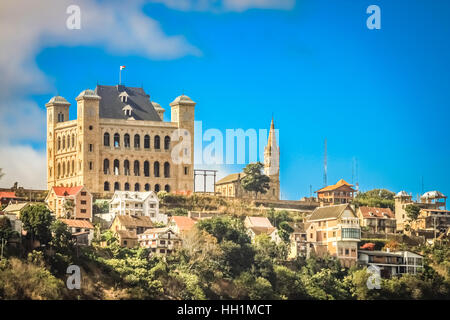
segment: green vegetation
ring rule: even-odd
[[[37,240],[43,245],[47,244],[51,239],[52,235],[51,234],[50,226],[53,220],[51,213],[45,205],[41,204],[31,205],[27,207],[21,212],[20,219],[23,224],[23,229],[28,232],[27,236],[33,240]]]
[[[389,208],[394,211],[394,199],[395,193],[385,189],[374,189],[369,191],[360,193],[356,196],[353,202],[357,207],[363,206]]]
[[[410,204],[406,205],[405,209],[408,219],[412,221],[417,219],[419,215],[420,211],[420,207],[414,204]]]
[[[0,299],[387,299],[448,299],[450,295],[449,242],[439,243],[431,247],[423,246],[414,250],[424,255],[424,272],[417,275],[407,275],[397,278],[381,280],[381,290],[369,290],[367,286],[369,275],[364,268],[346,269],[333,257],[321,257],[299,258],[293,261],[287,261],[289,244],[283,241],[277,244],[264,234],[257,236],[252,243],[240,218],[227,216],[202,220],[197,223],[193,230],[184,237],[182,248],[168,256],[151,255],[147,249],[140,248],[130,249],[120,247],[117,240],[110,231],[104,232],[93,246],[76,248],[71,244],[69,232],[64,224],[48,219],[46,209],[32,205],[24,214],[28,233],[37,239],[46,242],[47,246],[15,256],[9,255],[0,262]],[[71,263],[80,266],[82,274],[82,285],[80,290],[69,290],[65,288],[66,270]],[[290,216],[281,211],[270,211],[268,215],[271,222],[281,227],[289,222]],[[399,243],[370,240],[377,246],[398,246]],[[100,242],[106,243],[105,247],[98,246]]]

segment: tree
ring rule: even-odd
[[[291,233],[295,230],[285,221],[284,221],[279,224],[278,233],[281,239],[285,242],[289,242],[290,241],[290,237]]]
[[[31,239],[35,240],[39,240],[41,244],[46,244],[50,241],[52,237],[50,227],[53,221],[53,218],[50,211],[45,205],[41,204],[37,204],[35,205],[31,205],[25,208],[20,215],[20,219],[23,224],[23,229],[28,232]]]
[[[58,252],[63,253],[69,253],[72,248],[72,236],[66,224],[61,221],[57,220],[51,224],[50,229],[52,233],[53,237],[52,236],[51,244]]]
[[[414,204],[408,204],[405,208],[405,210],[407,214],[408,219],[412,221],[417,219],[419,215],[420,211],[420,207]]]
[[[64,202],[63,208],[65,215],[66,218],[69,219],[70,219],[73,213],[74,209],[74,201],[71,199],[66,199]]]
[[[12,229],[10,220],[6,217],[0,217],[0,242],[1,240],[1,239],[5,239],[7,241],[13,237],[13,236],[17,233]]]
[[[394,209],[394,199],[395,193],[385,189],[374,189],[366,192],[360,193],[355,197],[354,202],[357,206],[365,206],[376,207],[389,208]]]
[[[255,192],[256,199],[259,192],[260,193],[265,194],[269,188],[270,178],[264,174],[263,174],[262,170],[264,166],[261,162],[252,163],[247,165],[244,169],[244,174],[246,175],[242,178],[241,183],[244,190],[251,192]]]

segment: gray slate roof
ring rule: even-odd
[[[334,218],[338,218],[344,211],[349,205],[347,204],[342,204],[340,205],[336,205],[321,207],[316,208],[311,215],[308,220],[309,221],[327,219]]]
[[[159,116],[150,100],[150,96],[141,88],[131,87],[126,87],[123,85],[109,86],[101,85],[97,85],[95,93],[101,97],[100,104],[100,118],[121,119],[128,119],[129,117],[125,115],[124,111],[122,110],[126,105],[130,105],[133,109],[132,113],[132,117],[136,120],[161,121]],[[128,95],[127,102],[122,102],[118,95],[125,91]]]

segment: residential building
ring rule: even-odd
[[[267,217],[257,217],[247,216],[244,221],[244,225],[246,228],[249,235],[253,241],[255,237],[261,234],[267,234],[271,239],[277,243],[279,243],[281,240],[278,234],[278,230],[273,226]]]
[[[117,215],[114,219],[110,229],[117,237],[118,235],[120,245],[124,247],[132,248],[138,245],[138,235],[144,233],[148,229],[153,228],[153,224],[149,216],[137,216],[121,215]]]
[[[413,201],[412,195],[404,191],[399,191],[394,198],[395,202],[395,217],[397,221],[397,231],[403,231],[406,225],[411,225],[406,211],[406,207],[412,204],[417,206],[422,209],[443,210],[445,211],[446,207],[446,199],[447,197],[438,191],[430,191],[425,193],[420,197],[419,201]]]
[[[389,252],[381,251],[359,250],[358,253],[358,262],[363,266],[376,266],[380,272],[380,276],[383,278],[389,278],[393,276],[396,276],[407,273],[411,274],[415,274],[421,271],[423,267],[423,257],[410,251]]]
[[[154,228],[146,230],[144,233],[138,235],[138,240],[140,247],[149,248],[153,254],[169,254],[181,246],[182,242],[181,238],[172,230],[168,226],[163,228]]]
[[[92,209],[93,195],[83,186],[76,186],[72,187],[52,187],[49,192],[45,200],[49,208],[56,216],[56,218],[63,218],[87,220],[92,222],[93,216]]]
[[[307,253],[307,236],[304,223],[296,223],[293,227],[293,231],[290,236],[290,248],[288,256],[288,259],[294,259],[298,257],[306,257]]]
[[[411,230],[415,231],[419,235],[423,235],[426,239],[434,238],[439,236],[443,233],[445,234],[448,230],[450,226],[450,211],[446,210],[434,209],[420,209],[419,215],[417,219],[410,222]]]
[[[141,88],[118,85],[113,86],[97,85],[95,90],[86,89],[76,97],[77,105],[77,118],[69,121],[69,108],[71,104],[62,96],[55,96],[46,104],[47,112],[47,177],[48,189],[57,186],[71,187],[82,185],[101,198],[110,197],[113,192],[118,190],[129,191],[193,191],[194,120],[195,102],[185,95],[178,96],[171,104],[171,122],[163,121],[164,109],[157,103],[150,100],[150,96]],[[181,159],[173,159],[172,152],[174,146],[170,139],[179,139],[182,135],[183,141],[180,146]]]
[[[89,220],[67,219],[58,219],[67,225],[77,245],[90,245],[94,237],[94,227]]]
[[[357,215],[360,221],[360,226],[366,228],[368,232],[373,233],[396,233],[396,220],[394,214],[390,208],[386,208],[370,207],[362,206],[357,209]]]
[[[341,179],[334,185],[330,185],[320,189],[320,190],[316,191],[318,200],[320,206],[324,206],[340,204],[350,203],[353,199],[355,195],[356,191],[351,184],[347,183],[345,180]]]
[[[272,117],[267,145],[264,150],[264,174],[270,178],[269,187],[266,193],[257,195],[259,199],[278,200],[280,199],[280,191],[279,168],[280,150],[276,138],[276,134],[273,117]],[[245,177],[245,173],[233,173],[223,178],[215,183],[215,190],[216,194],[226,197],[243,198],[255,198],[255,193],[244,190],[241,184],[241,179]]]
[[[6,205],[10,203],[11,201],[15,201],[17,198],[15,194],[15,192],[8,192],[4,191],[6,192],[0,192],[0,205]]]
[[[155,192],[151,191],[147,192],[119,191],[116,191],[113,196],[109,204],[110,212],[113,216],[119,215],[148,216],[153,222],[157,222],[167,224],[167,214],[160,214],[159,209],[159,200]]]
[[[189,217],[185,216],[171,216],[169,219],[168,223],[168,227],[169,227],[177,234],[181,236],[182,235],[190,231],[194,226],[197,221]]]
[[[25,203],[13,203],[9,204],[6,208],[2,209],[6,216],[7,215],[15,215],[16,217],[20,217],[20,213],[27,207],[31,204],[27,202],[23,202]]]
[[[344,267],[349,267],[356,264],[357,258],[358,244],[361,234],[359,221],[353,208],[348,204],[343,204],[339,205],[334,205],[316,208],[306,221],[309,225],[306,231],[308,244],[307,251],[308,257],[312,254],[319,256],[324,256],[328,255],[333,256],[340,260]]]

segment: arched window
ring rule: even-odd
[[[114,166],[114,175],[119,175],[120,173],[120,165],[119,160],[115,159],[113,164]]]
[[[71,173],[74,174],[75,172],[75,164],[74,160],[72,160],[71,169]]]
[[[66,147],[66,138],[64,135],[62,143],[62,149],[65,149]]]
[[[59,163],[57,166],[57,177],[59,178],[61,175],[61,166]]]
[[[154,138],[154,149],[160,149],[160,138],[157,134]]]
[[[165,150],[169,150],[170,148],[170,138],[169,136],[165,136],[164,141],[164,148]]]
[[[119,182],[115,182],[114,185],[114,191],[119,190],[120,190],[120,186]]]
[[[103,166],[104,175],[105,174],[109,174],[110,172],[109,165],[109,161],[108,159],[104,159]]]
[[[125,183],[124,188],[125,191],[129,191],[130,189],[130,184],[129,183]]]
[[[129,148],[130,146],[130,136],[129,134],[125,134],[124,137],[124,146],[125,148]]]
[[[140,185],[141,184],[137,183],[135,185],[135,191],[140,191]]]
[[[74,148],[75,146],[75,136],[76,135],[72,134],[72,143],[71,147]]]
[[[109,182],[105,181],[104,184],[104,191],[110,191],[110,187]]]
[[[144,161],[144,175],[145,177],[149,177],[150,176],[149,161]]]
[[[170,186],[169,185],[165,185],[164,190],[165,188],[165,191],[169,193],[170,191]]]
[[[120,146],[120,135],[117,133],[115,133],[114,136],[114,146],[115,148],[119,148]]]
[[[57,150],[59,151],[61,148],[61,137],[58,137],[57,142]]]
[[[134,139],[134,147],[136,148],[140,148],[140,136],[139,134],[135,134]]]
[[[105,132],[104,135],[104,146],[110,146],[110,136],[108,132]]]
[[[149,149],[150,147],[150,137],[149,135],[145,135],[144,138],[144,147],[145,149]]]
[[[62,168],[63,174],[64,177],[66,174],[66,166],[64,161],[63,163],[63,167],[62,165],[63,170]]]
[[[129,160],[125,160],[124,163],[124,175],[128,175],[126,176],[130,175],[130,169]]]
[[[148,184],[145,184],[144,189],[145,187],[145,191],[150,191],[150,184],[146,183]]]
[[[157,161],[155,162],[154,163],[154,177],[160,177],[160,175],[159,168],[160,170],[159,162]]]
[[[169,162],[165,162],[164,165],[164,176],[165,178],[169,178],[170,176],[170,166]]]
[[[134,162],[134,174],[135,176],[139,176],[140,174],[139,162],[140,161],[136,160]]]
[[[155,184],[155,189],[154,187],[155,191],[155,192],[159,192],[160,190],[160,185],[159,184]]]

